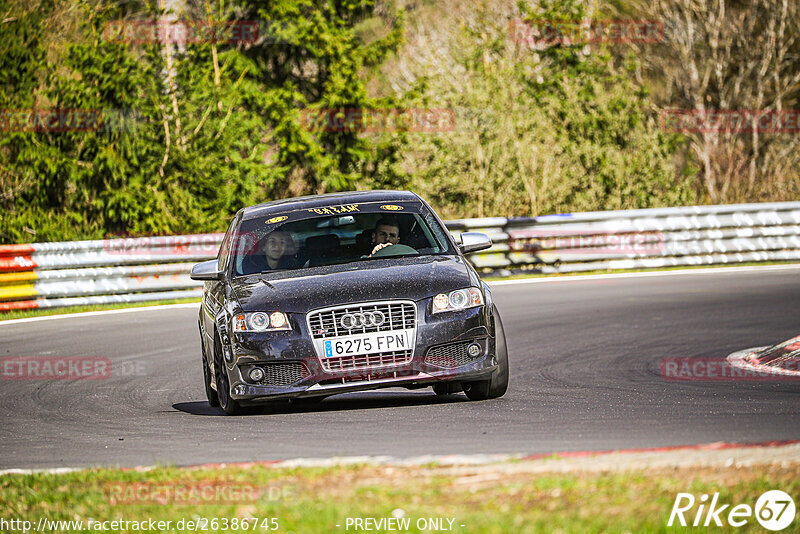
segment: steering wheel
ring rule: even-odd
[[[417,250],[409,246],[401,244],[397,244],[393,245],[387,246],[372,254],[371,258],[382,257],[386,257],[408,255],[414,255],[419,254]]]

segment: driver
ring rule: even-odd
[[[375,228],[371,235],[373,248],[369,256],[370,257],[380,250],[386,247],[400,242],[400,226],[398,220],[392,217],[384,216],[377,221]]]

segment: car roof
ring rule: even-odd
[[[334,205],[357,203],[403,201],[421,201],[420,196],[410,191],[376,190],[372,191],[354,191],[315,195],[298,197],[273,201],[244,208],[242,218],[244,220],[304,209],[327,207]]]

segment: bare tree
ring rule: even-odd
[[[798,92],[800,81],[800,2],[793,0],[648,0],[641,5],[642,16],[662,22],[665,28],[663,44],[656,46],[650,44],[637,47],[639,55],[649,70],[652,87],[663,83],[664,91],[655,93],[660,107],[689,109],[701,116],[711,112],[749,110],[762,111],[776,115],[798,106]],[[791,181],[798,179],[797,164],[800,160],[800,131],[778,133],[768,132],[754,124],[748,128],[702,128],[689,133],[691,147],[701,166],[702,184],[709,201],[714,203],[731,201],[786,198],[791,195]]]

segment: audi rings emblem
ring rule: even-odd
[[[342,316],[340,323],[343,328],[349,330],[354,328],[369,327],[378,327],[384,324],[386,319],[383,312],[375,310],[376,311],[370,311],[355,313],[347,313]]]

